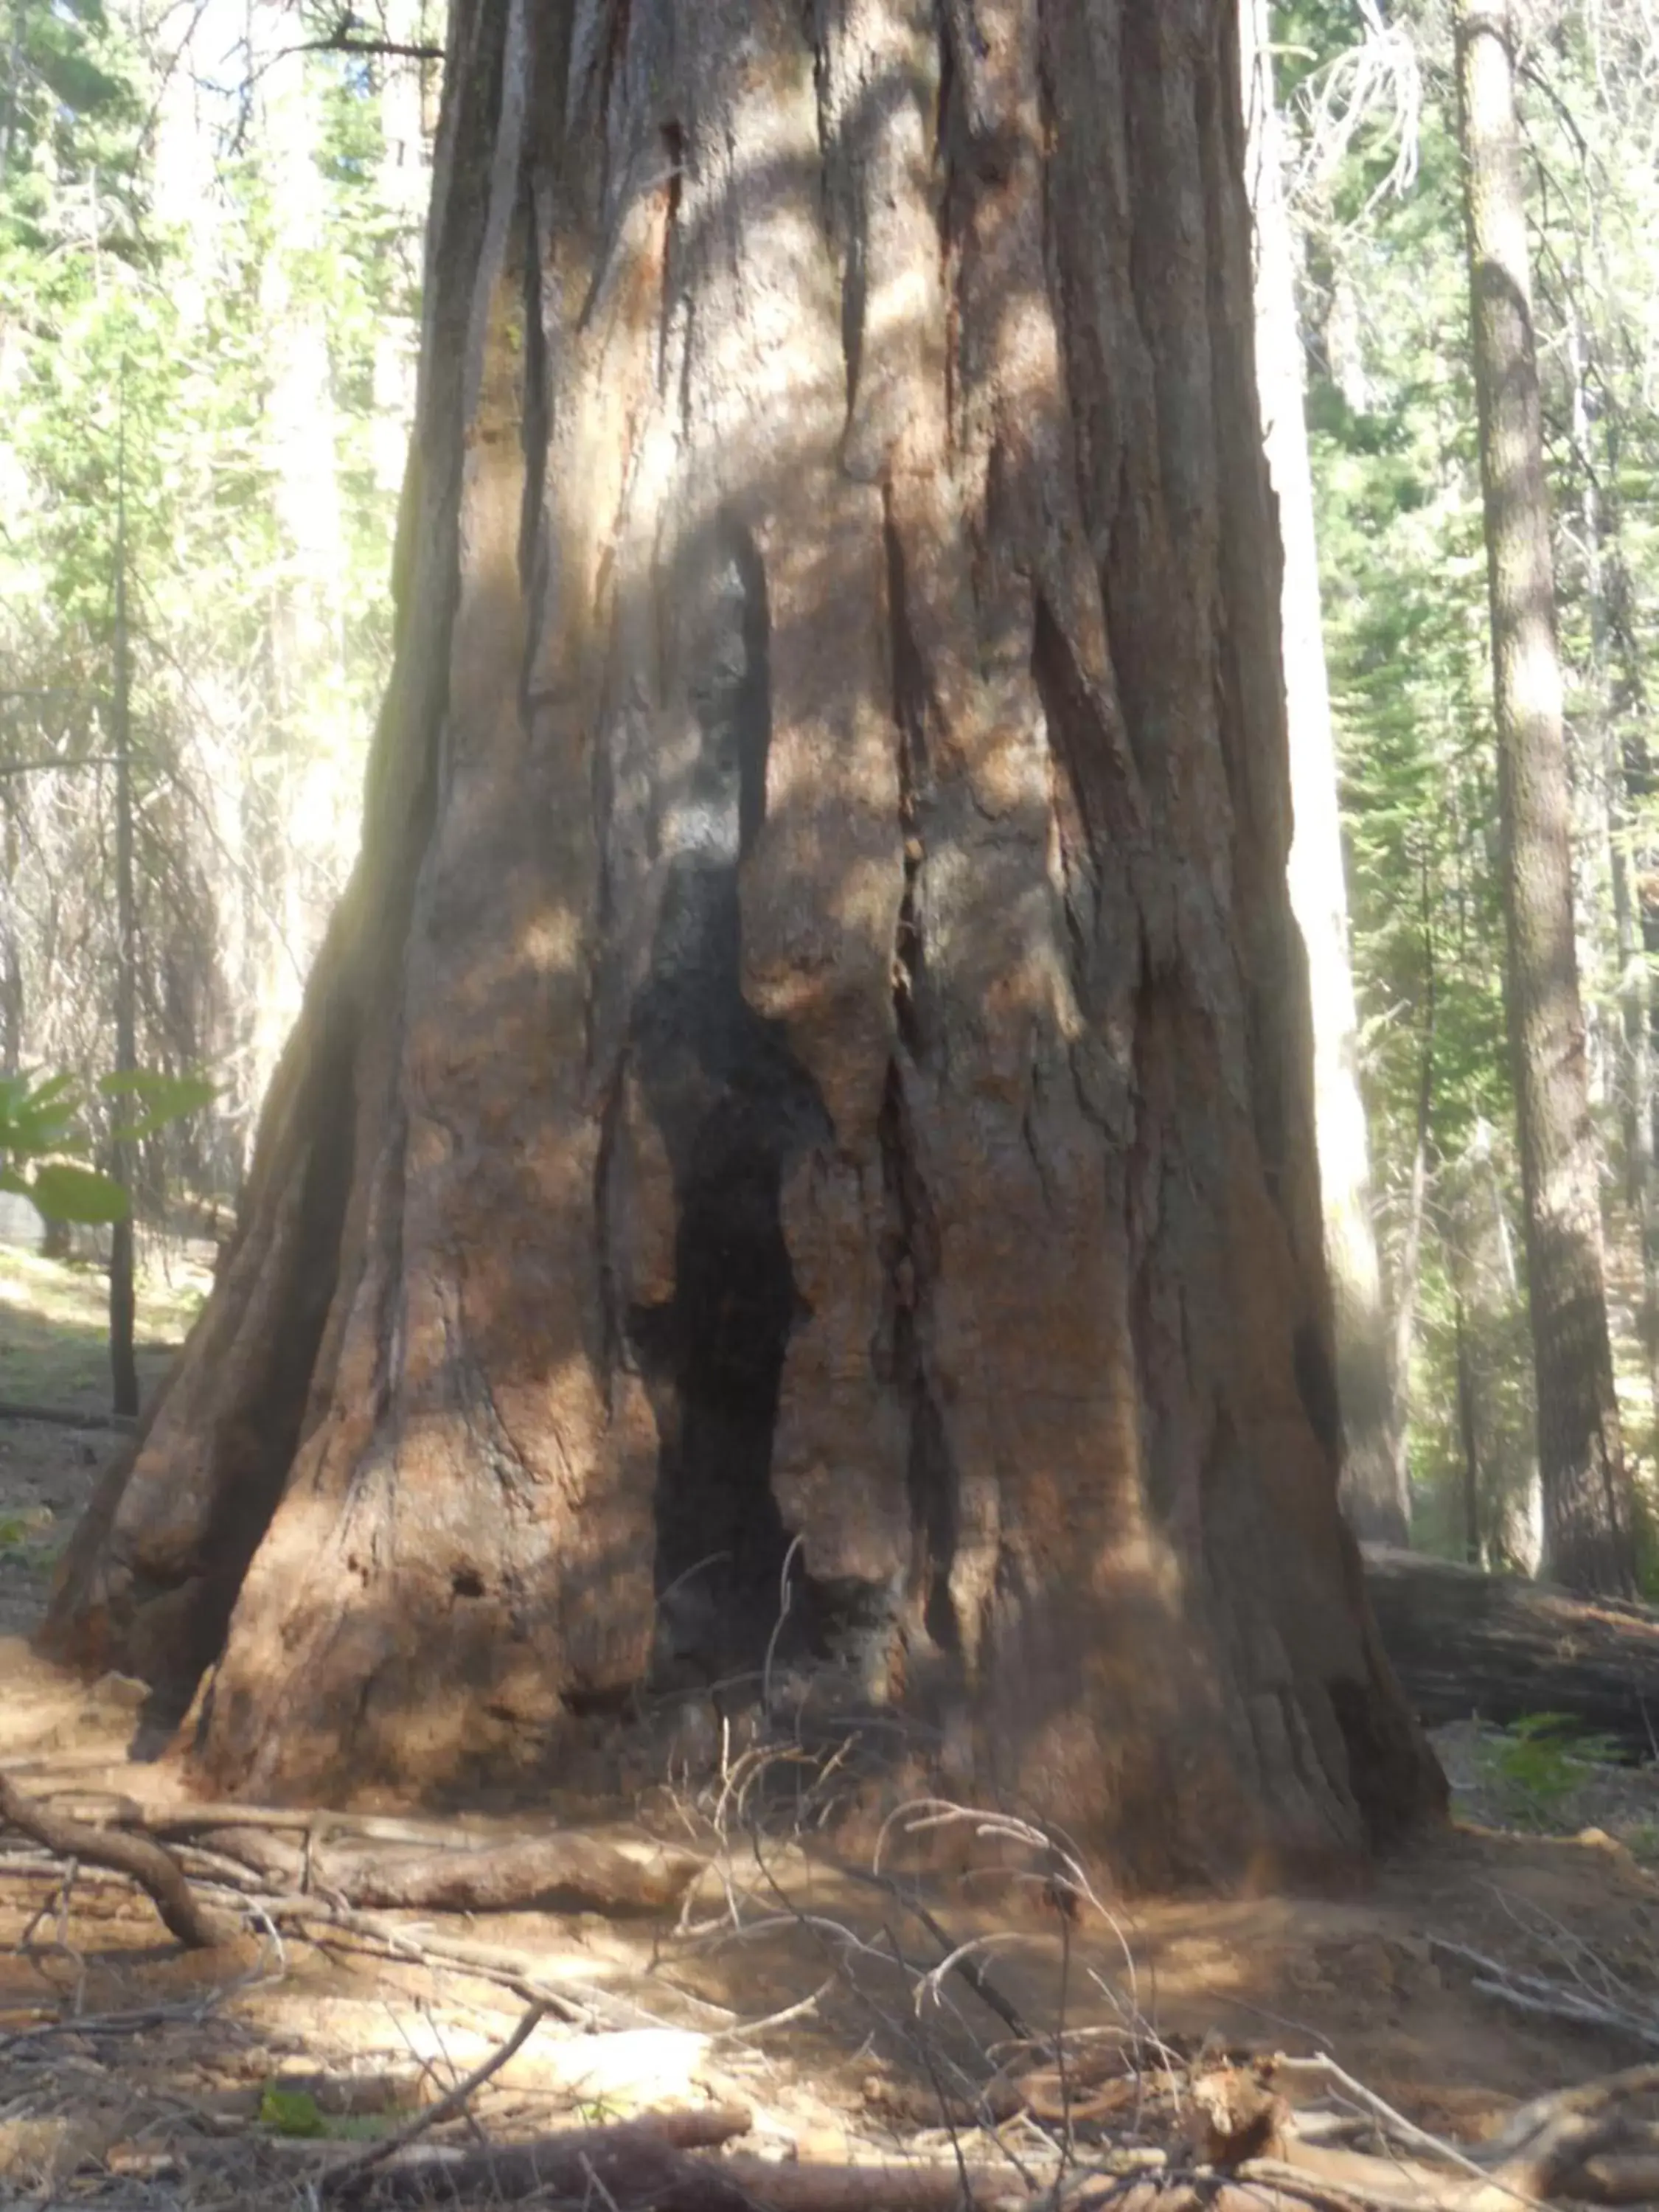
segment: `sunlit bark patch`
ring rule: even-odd
[[[1381,1661],[1335,1503],[1335,1447],[1305,1346],[1329,1339],[1316,1204],[1305,988],[1284,891],[1288,804],[1271,526],[1251,374],[1242,125],[1229,10],[887,0],[531,9],[468,0],[455,15],[420,440],[400,682],[380,737],[354,919],[314,999],[345,1007],[356,1146],[303,1431],[208,1676],[191,1742],[216,1784],[276,1792],[435,1791],[485,1776],[555,1777],[662,1695],[713,1694],[728,1717],[799,1695],[829,1726],[878,1716],[898,1762],[1085,1826],[1136,1879],[1221,1874],[1263,1849],[1340,1856],[1437,1799],[1437,1778]],[[97,1578],[147,1559],[159,1523],[154,1490],[85,1543],[53,1614],[60,1648],[86,1642]],[[210,1498],[228,1462],[163,1409],[145,1449]],[[264,1276],[252,1266],[185,1356],[213,1419],[234,1415],[240,1381],[205,1375],[200,1346]],[[289,1187],[308,1123],[268,1127],[257,1194]],[[136,1598],[98,1615],[112,1649],[144,1632]],[[317,1012],[291,1054],[315,1066]]]

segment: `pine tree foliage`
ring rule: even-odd
[[[163,1073],[208,1068],[218,1086],[217,1110],[146,1139],[147,1180],[229,1195],[239,1182],[258,1101],[357,838],[362,757],[389,659],[389,557],[411,392],[422,220],[437,67],[414,58],[298,52],[317,32],[283,8],[160,9],[142,0],[14,0],[0,70],[0,1059],[9,1072],[43,1065],[95,1078],[110,1067],[114,964],[109,718],[118,516],[123,509],[133,684],[141,1063]],[[442,33],[413,6],[394,27],[411,48]]]
[[[1506,1054],[1486,595],[1449,10],[1436,0],[1379,11],[1321,2],[1279,11],[1290,122],[1300,132],[1303,309],[1328,629],[1338,726],[1367,1092],[1389,1246],[1398,1262],[1411,1182],[1425,1042],[1431,1043],[1429,1227],[1412,1379],[1412,1461],[1423,1540],[1460,1553],[1467,1545],[1466,1486],[1475,1482],[1485,1555],[1531,1565],[1537,1556],[1513,1092]],[[1620,1],[1540,0],[1516,10],[1535,301],[1575,791],[1577,920],[1610,1238],[1610,1297],[1630,1452],[1652,1501],[1651,1273],[1644,1288],[1644,1218],[1651,1219],[1651,961],[1659,939],[1646,894],[1656,819],[1644,717],[1656,640],[1656,284],[1659,64],[1650,11]],[[1407,112],[1382,88],[1376,47],[1382,35],[1408,43],[1419,96]],[[1471,1471],[1459,1402],[1459,1364],[1475,1399],[1476,1465]]]

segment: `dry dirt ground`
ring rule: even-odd
[[[13,1246],[0,1244],[0,1401],[91,1413],[106,1410],[110,1401],[106,1322],[107,1275],[91,1263],[57,1263]],[[112,1438],[108,1430],[78,1431],[42,1422],[0,1419],[0,1634],[27,1633],[36,1621],[53,1565]],[[137,1353],[142,1388],[153,1388],[193,1319],[209,1279],[199,1251],[175,1249],[143,1272],[139,1283]]]
[[[1638,1856],[1659,1827],[1652,1778],[1514,1753],[1514,1741],[1469,1728],[1445,1734],[1462,1824],[1382,1865],[1360,1893],[1125,1903],[1103,1895],[1060,1913],[1031,1862],[994,1837],[969,1838],[956,1875],[880,1883],[807,1832],[746,1827],[719,1789],[654,1788],[609,1836],[646,1861],[665,1841],[701,1852],[707,1867],[678,1916],[384,1914],[357,1929],[245,1912],[241,1936],[213,1950],[183,1951],[126,1877],[59,1863],[15,1833],[0,1834],[0,2203],[137,2207],[319,2205],[323,2162],[384,2144],[503,2045],[536,1990],[558,2001],[509,2061],[425,2142],[501,2142],[664,2110],[745,2106],[748,2152],[796,2164],[920,2160],[931,2188],[957,2154],[1040,2173],[1060,2131],[1116,2142],[1119,2175],[1200,2055],[1324,2054],[1406,2118],[1454,2142],[1478,2144],[1522,2100],[1659,2056],[1659,1884]],[[82,1815],[183,1802],[178,1776],[133,1758],[135,1686],[76,1684],[31,1656],[22,1635],[41,1605],[50,1556],[97,1470],[78,1435],[0,1425],[0,1523],[27,1525],[0,1556],[0,1768],[29,1795]],[[909,2201],[890,2176],[860,2204],[837,2196],[815,2212],[942,2212],[935,2196]],[[1023,2039],[1052,2055],[1062,2028],[1064,2060],[1005,2094]],[[974,2132],[973,2100],[988,2087],[996,2134]],[[465,1965],[439,1955],[458,1941],[491,1948]],[[940,1960],[962,1945],[980,1988]],[[69,1360],[58,1388],[94,1387]],[[610,2212],[597,2180],[589,2212]]]

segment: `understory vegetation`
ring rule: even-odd
[[[442,34],[410,3],[334,54],[313,50],[338,27],[276,6],[174,8],[137,0],[16,0],[0,44],[0,1072],[70,1074],[85,1085],[104,1166],[117,1114],[94,1086],[116,1069],[123,964],[131,964],[135,1063],[159,1078],[210,1079],[216,1103],[147,1133],[132,1164],[142,1234],[198,1225],[237,1197],[258,1105],[359,834],[362,763],[389,662],[389,554],[412,401],[422,224]],[[134,912],[124,922],[118,868],[118,811],[130,814]],[[125,799],[117,754],[131,756]]]
[[[1425,1219],[1407,1390],[1416,1540],[1429,1548],[1528,1569],[1538,1563],[1533,1391],[1512,1072],[1505,1037],[1498,787],[1451,7],[1437,0],[1384,10],[1337,3],[1277,10],[1279,88],[1295,147],[1302,316],[1326,631],[1337,733],[1361,1055],[1384,1267],[1398,1299],[1419,1146],[1426,1160]],[[1516,9],[1519,102],[1574,804],[1576,924],[1607,1244],[1607,1289],[1627,1454],[1639,1477],[1644,1584],[1659,1589],[1655,1534],[1654,960],[1659,944],[1658,817],[1652,720],[1659,557],[1655,501],[1659,435],[1657,48],[1639,7],[1528,4]]]

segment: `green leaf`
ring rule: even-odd
[[[113,1129],[116,1140],[130,1142],[142,1139],[207,1105],[217,1094],[217,1086],[201,1073],[179,1077],[136,1069],[101,1079],[97,1088],[108,1097],[131,1097],[146,1109],[138,1117]]]
[[[27,1191],[42,1214],[51,1219],[88,1224],[110,1224],[126,1218],[129,1212],[128,1194],[119,1184],[94,1170],[52,1161],[37,1168]]]
[[[21,1085],[23,1094],[36,1107],[59,1101],[74,1101],[78,1098],[79,1085],[76,1078],[68,1073],[60,1073],[38,1085],[30,1092],[27,1078],[14,1079]]]
[[[30,1077],[18,1076],[0,1079],[0,1151],[25,1160],[81,1148],[82,1139],[76,1123],[79,1102],[78,1086],[74,1077],[59,1074],[36,1084]]]
[[[286,2091],[270,2083],[263,2090],[258,2116],[260,2123],[279,2135],[290,2137],[320,2137],[327,2132],[326,2123],[313,2097],[307,2091]]]
[[[76,1132],[74,1110],[52,1108],[37,1111],[31,1106],[15,1114],[0,1132],[0,1139],[9,1149],[29,1155],[38,1155],[64,1147]]]

